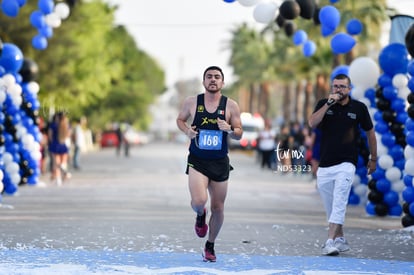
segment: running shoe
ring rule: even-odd
[[[345,238],[341,237],[334,239],[334,245],[339,251],[340,252],[345,252],[351,249],[348,243]]]
[[[334,242],[332,239],[330,239],[326,241],[326,242],[322,247],[322,255],[331,256],[335,256],[339,254],[339,251],[337,247],[335,247]]]
[[[213,248],[211,249],[205,248],[204,250],[203,261],[206,262],[216,262],[216,258],[214,249]]]
[[[206,209],[204,209],[204,212],[202,216],[197,215],[196,220],[195,227],[195,231],[198,237],[202,238],[206,236],[208,230],[208,226],[206,223]]]

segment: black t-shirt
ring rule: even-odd
[[[345,162],[352,162],[356,167],[358,159],[358,150],[357,141],[360,135],[360,128],[367,132],[373,128],[373,124],[366,105],[362,102],[351,99],[346,105],[335,104],[329,108],[320,124],[317,126],[321,131],[320,167],[327,167],[339,164]],[[318,102],[315,108],[314,112],[321,108],[327,101],[327,99],[323,99]]]

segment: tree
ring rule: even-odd
[[[17,18],[8,18],[0,13],[0,36],[3,41],[15,44],[20,48],[25,56],[35,61],[39,68],[39,76],[37,80],[40,86],[39,99],[42,106],[40,115],[48,119],[50,109],[69,111],[69,116],[75,118],[85,114],[91,117],[88,122],[99,127],[104,126],[104,118],[109,121],[129,118],[130,123],[145,126],[148,121],[146,110],[156,94],[164,90],[164,74],[161,69],[153,59],[137,47],[132,38],[123,27],[114,26],[114,13],[117,7],[111,7],[100,0],[91,1],[79,1],[72,7],[70,16],[62,22],[60,27],[53,29],[53,35],[48,41],[48,47],[42,51],[36,50],[32,47],[31,39],[38,32],[30,23],[30,14],[38,8],[35,1],[29,1],[21,8]],[[101,109],[102,105],[108,108],[117,108],[113,111]],[[122,105],[109,104],[108,99]]]

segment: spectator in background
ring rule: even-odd
[[[272,130],[271,128],[271,124],[267,119],[265,122],[265,128],[259,132],[258,143],[258,148],[260,153],[261,159],[261,168],[268,167],[266,168],[272,169],[274,168],[275,160],[275,148],[276,150],[275,134]]]
[[[61,185],[64,179],[70,178],[70,173],[68,173],[68,164],[69,148],[68,141],[70,141],[70,129],[69,120],[67,116],[64,112],[59,112],[54,115],[49,127],[48,131],[49,145],[49,150],[51,153],[53,161],[52,178],[57,185]]]
[[[81,117],[76,123],[73,128],[72,137],[72,142],[74,147],[73,154],[73,158],[72,162],[73,168],[77,170],[80,169],[80,155],[86,148],[86,143],[85,134],[86,124],[87,122],[86,117]]]

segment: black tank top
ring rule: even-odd
[[[221,96],[219,105],[214,113],[210,113],[206,110],[204,102],[204,94],[199,94],[197,97],[197,105],[194,119],[191,126],[196,126],[196,131],[198,131],[198,135],[193,139],[191,141],[189,149],[190,153],[202,159],[220,159],[226,157],[228,153],[227,136],[228,136],[227,132],[219,130],[217,123],[217,117],[225,121],[227,97]]]

